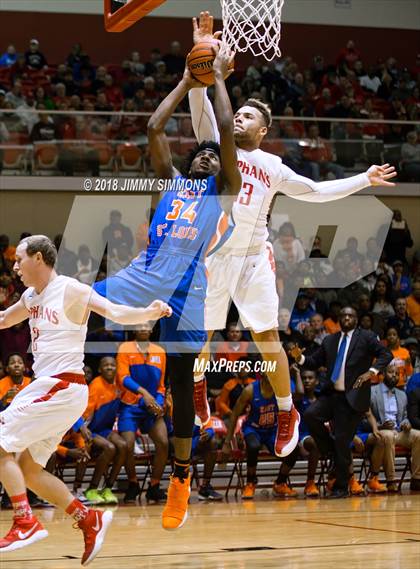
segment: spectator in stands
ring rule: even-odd
[[[31,340],[29,327],[27,322],[22,322],[10,328],[0,330],[0,359],[5,361],[9,353],[20,353],[24,359],[26,368],[30,369],[32,358],[28,350]],[[17,301],[19,296],[17,293],[17,298],[13,302]]]
[[[383,338],[385,334],[386,329],[386,325],[387,319],[385,319],[378,313],[372,313],[372,302],[370,296],[367,294],[361,294],[358,299],[357,306],[359,317],[363,314],[370,314],[373,320],[373,325],[372,329],[375,334],[379,336],[379,338]]]
[[[374,289],[371,294],[372,308],[372,313],[377,313],[386,320],[390,317],[395,315],[393,307],[393,296],[392,287],[390,283],[387,278],[383,277],[379,277],[377,281]]]
[[[77,264],[77,255],[72,251],[66,248],[66,244],[63,235],[59,234],[54,237],[54,244],[58,252],[57,263],[56,269],[59,274],[63,274],[67,276],[73,276],[78,271]]]
[[[412,286],[412,292],[407,298],[407,312],[408,316],[412,319],[416,327],[420,325],[420,280],[416,280]]]
[[[243,365],[242,369],[236,373],[234,373],[234,377],[228,380],[224,385],[220,394],[216,399],[215,404],[217,413],[224,421],[228,426],[232,412],[232,411],[236,403],[246,386],[255,381],[255,379],[249,375],[249,371],[247,371],[247,365],[249,365],[249,359],[245,357],[241,357],[238,361],[239,365]]]
[[[233,363],[241,358],[246,358],[248,351],[248,347],[249,345],[247,341],[242,339],[242,331],[236,323],[230,322],[227,326],[226,332],[227,340],[218,345],[215,357],[216,361],[217,361],[223,358]]]
[[[16,288],[13,282],[12,272],[9,269],[0,267],[0,309],[4,310],[10,306],[14,302],[13,298]]]
[[[90,171],[92,176],[99,176],[99,155],[97,149],[93,147],[89,142],[94,136],[86,119],[81,116],[77,116],[75,120],[75,125],[74,129],[70,129],[63,138],[71,139],[71,142],[66,143],[63,147],[59,155],[58,164],[58,168],[63,171],[64,175],[71,176],[73,175],[75,167]]]
[[[4,378],[6,375],[5,365],[4,365],[2,360],[0,360],[0,380]]]
[[[361,59],[361,53],[356,49],[354,40],[348,40],[348,41],[345,47],[341,49],[337,57],[336,62],[337,66],[343,71],[346,72],[349,70],[353,69],[355,62]]]
[[[185,55],[181,51],[181,46],[179,41],[172,41],[170,47],[170,52],[164,55],[161,59],[165,62],[168,73],[175,74],[182,74],[184,70],[185,66]]]
[[[51,141],[55,140],[59,138],[58,130],[52,118],[46,113],[39,113],[39,121],[35,123],[32,129],[30,134],[30,138],[31,142],[47,141]],[[40,105],[37,107],[42,110],[46,108]]]
[[[5,99],[7,102],[11,103],[12,107],[17,109],[18,108],[26,105],[26,98],[23,94],[22,89],[22,81],[19,79],[15,79],[13,83],[12,89],[6,94]]]
[[[284,222],[280,228],[278,233],[278,237],[273,244],[273,250],[275,259],[284,263],[287,271],[291,271],[299,263],[305,259],[305,252],[301,242],[297,238],[293,224],[289,222]]]
[[[14,45],[10,44],[7,48],[5,53],[0,56],[0,67],[10,67],[15,64],[17,57],[16,49]]]
[[[409,248],[413,246],[411,235],[407,222],[402,217],[401,210],[394,210],[393,217],[387,236],[384,247],[387,262],[390,263],[398,259],[402,260],[405,265],[407,265],[406,252],[406,248]]]
[[[107,75],[106,67],[104,66],[98,66],[97,70],[96,68],[95,78],[92,83],[92,87],[91,88],[93,93],[96,94],[101,90],[105,88],[105,79]]]
[[[377,74],[375,66],[370,66],[367,74],[360,77],[360,85],[365,89],[376,94],[378,90],[381,85],[381,81]]]
[[[91,442],[93,451],[99,451],[100,455],[96,458],[94,472],[88,488],[84,493],[89,502],[95,504],[101,503],[118,504],[118,498],[112,491],[113,486],[122,467],[126,463],[127,453],[127,442],[116,432],[112,430],[119,410],[120,402],[116,381],[117,364],[114,357],[104,357],[100,360],[99,375],[93,379],[89,386],[89,398],[87,407],[83,416],[85,422],[83,433]],[[104,488],[98,492],[98,488],[103,476],[105,476]],[[112,463],[110,471],[108,469]]]
[[[217,443],[215,438],[215,434],[211,422],[203,427],[195,425],[193,432],[191,457],[197,459],[198,457],[202,458],[204,465],[203,475],[200,486],[198,490],[198,496],[199,500],[212,501],[219,501],[223,499],[223,496],[215,490],[211,484],[211,480],[216,462]]]
[[[47,61],[43,53],[40,52],[39,47],[39,41],[35,38],[30,40],[29,45],[29,49],[25,53],[25,62],[28,68],[36,70],[40,70],[47,67]]]
[[[418,133],[414,130],[407,133],[406,141],[401,148],[401,155],[402,159],[400,163],[402,168],[402,173],[404,176],[404,180],[410,182],[420,182],[420,145],[418,142]]]
[[[164,383],[166,363],[166,355],[163,349],[149,340],[152,330],[151,326],[144,324],[135,331],[135,337],[134,341],[122,343],[118,351],[117,361],[118,377],[119,384],[122,390],[121,401],[121,410],[118,422],[118,430],[127,443],[127,460],[125,466],[129,483],[124,499],[124,503],[133,503],[140,492],[135,469],[134,454],[134,445],[137,428],[144,434],[148,434],[154,443],[155,449],[151,478],[146,494],[148,500],[159,502],[166,499],[166,492],[160,488],[160,482],[165,466],[168,455],[168,436],[167,429],[163,416],[164,412],[165,388]]]
[[[78,255],[76,261],[76,266],[77,270],[73,277],[86,284],[91,284],[95,279],[97,272],[99,268],[99,263],[91,256],[89,247],[86,245],[81,245],[78,250]]]
[[[120,270],[124,268],[131,262],[132,256],[128,247],[126,243],[122,243],[117,249],[117,253],[115,257],[111,257],[109,261],[108,270],[108,276],[116,273]]]
[[[324,326],[324,320],[322,314],[316,313],[310,317],[309,321],[310,325],[314,331],[315,335],[314,342],[320,345],[324,339],[328,334]]]
[[[296,300],[296,303],[291,315],[290,325],[292,329],[302,333],[305,328],[309,323],[311,318],[314,314],[315,310],[309,306],[310,304],[310,300],[306,292],[300,292]]]
[[[101,89],[106,96],[107,101],[112,105],[115,110],[119,110],[124,102],[122,91],[120,87],[114,84],[114,80],[111,74],[106,74],[104,81],[104,87]]]
[[[262,374],[260,381],[253,382],[244,389],[233,410],[231,421],[225,441],[222,448],[222,453],[225,458],[229,456],[238,418],[245,412],[246,407],[250,405],[250,410],[242,427],[242,432],[245,440],[247,459],[247,481],[242,493],[242,499],[253,499],[257,485],[257,466],[259,453],[263,446],[267,448],[271,455],[275,456],[274,443],[277,426],[277,405],[273,391],[266,375]],[[297,447],[291,454],[284,458],[276,481],[273,486],[273,495],[280,497],[296,497],[297,493],[287,484],[288,473],[295,463],[298,452]]]
[[[340,302],[334,301],[330,303],[328,317],[324,322],[324,326],[327,334],[332,334],[340,331],[341,329],[339,319],[340,313],[342,306]]]
[[[7,375],[0,379],[0,410],[4,410],[11,402],[15,396],[31,382],[31,378],[26,376],[25,375],[25,362],[21,354],[17,353],[11,353],[5,361],[6,365],[5,370]]]
[[[411,362],[410,354],[407,349],[401,346],[399,334],[397,328],[391,327],[387,329],[386,338],[386,344],[389,350],[391,351],[394,358],[392,362],[393,366],[396,368],[398,376],[398,381],[397,386],[403,388],[413,373],[413,368]]]
[[[76,65],[79,66],[82,64],[86,57],[86,55],[83,51],[82,49],[82,45],[79,43],[75,43],[72,47],[69,55],[66,60],[66,65],[70,67],[70,68],[74,68]]]
[[[344,171],[341,166],[334,163],[334,158],[332,149],[328,141],[320,137],[319,128],[317,124],[311,124],[308,129],[308,137],[305,141],[305,146],[303,149],[303,156],[309,162],[312,170],[311,177],[318,182],[321,178],[321,174],[326,175],[332,175],[336,178],[344,178]]]
[[[413,369],[413,376],[420,373],[420,360],[419,347],[419,343],[417,339],[413,337],[410,337],[400,343],[409,351],[412,365]]]
[[[411,291],[411,285],[410,278],[403,274],[404,270],[403,262],[399,260],[395,260],[392,266],[394,274],[392,276],[393,289],[396,294],[400,295],[405,297],[409,295]]]
[[[393,327],[397,329],[400,338],[404,340],[413,334],[414,324],[413,320],[408,316],[407,311],[407,302],[406,298],[402,297],[396,299],[394,306],[395,312],[395,316],[388,318],[388,327]]]
[[[337,254],[341,256],[348,255],[351,262],[356,262],[361,264],[365,257],[358,251],[358,241],[356,237],[349,237],[346,244],[346,248],[339,251]]]
[[[84,373],[86,381],[87,384],[89,385],[93,379],[93,371],[91,367],[86,365],[83,368]]]
[[[107,246],[108,254],[111,258],[117,256],[117,252],[119,247],[125,243],[131,254],[133,245],[133,235],[131,230],[129,227],[122,224],[122,215],[120,211],[116,210],[112,210],[110,213],[110,224],[103,229],[102,234],[103,243]]]
[[[411,470],[412,476],[410,486],[411,490],[420,490],[420,430],[413,427],[408,418],[407,411],[407,397],[404,391],[395,388],[398,382],[398,371],[392,363],[386,370],[383,384],[372,386],[371,403],[371,410],[378,424],[378,428],[381,432],[381,440],[384,446],[384,452],[383,465],[387,482],[392,484],[395,480],[395,446],[402,446],[411,450]]]
[[[291,316],[290,311],[286,308],[280,308],[279,313],[279,333],[280,339],[283,344],[287,342],[292,342],[301,345],[302,340],[303,338],[301,333],[297,331],[292,329],[289,324]]]

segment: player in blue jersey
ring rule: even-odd
[[[227,214],[240,189],[241,177],[238,169],[233,134],[233,113],[224,82],[233,54],[226,46],[222,46],[215,58],[213,66],[215,79],[215,103],[216,117],[221,134],[220,145],[213,142],[203,142],[192,151],[186,162],[182,176],[174,169],[169,145],[164,128],[178,105],[192,87],[202,86],[194,80],[187,68],[180,83],[162,102],[149,121],[148,134],[151,160],[157,177],[174,180],[175,191],[165,192],[158,206],[149,230],[149,243],[146,251],[140,254],[129,266],[113,276],[96,284],[95,289],[102,295],[128,305],[146,305],[150,296],[167,299],[173,313],[167,322],[161,322],[161,340],[168,354],[168,370],[174,406],[173,414],[175,458],[174,471],[170,481],[167,502],[163,513],[162,524],[165,529],[176,529],[182,526],[187,517],[187,508],[190,489],[190,468],[191,440],[194,422],[193,385],[193,362],[207,339],[204,329],[204,305],[207,281],[204,261],[207,255],[220,246],[229,235],[233,224]],[[223,209],[219,195],[222,191],[230,197]]]

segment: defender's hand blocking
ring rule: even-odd
[[[395,186],[395,183],[391,182],[388,182],[389,179],[394,178],[397,174],[394,167],[387,163],[381,166],[373,165],[368,169],[366,173],[369,179],[371,186]]]
[[[221,43],[216,55],[215,59],[213,63],[213,69],[215,73],[220,72],[225,80],[234,70],[233,67],[233,63],[235,55],[235,52],[230,49],[225,43]]]
[[[221,31],[213,33],[213,16],[207,11],[200,12],[199,20],[197,23],[197,18],[192,18],[193,26],[193,43],[196,44],[203,42],[210,41],[213,39],[219,39],[222,33]]]
[[[170,306],[166,303],[160,300],[155,300],[145,309],[150,315],[148,314],[150,320],[157,320],[164,317],[170,317],[172,314],[172,310]]]

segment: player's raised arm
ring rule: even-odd
[[[173,166],[171,153],[167,137],[164,130],[167,123],[178,105],[192,87],[199,85],[192,77],[187,67],[182,80],[160,104],[149,120],[148,125],[148,137],[152,166],[157,176],[163,178],[172,178],[177,174]]]
[[[282,184],[280,184],[279,191],[293,198],[303,201],[319,203],[337,200],[355,193],[366,187],[373,186],[395,186],[395,183],[388,181],[396,176],[395,168],[387,163],[381,166],[373,165],[364,173],[347,178],[321,182],[316,182],[306,177],[300,176],[284,165],[281,166],[283,176],[284,176]]]
[[[29,312],[26,307],[22,299],[20,300],[8,308],[4,311],[0,311],[0,329],[9,328],[25,320],[29,317]]]
[[[156,300],[146,307],[142,308],[116,304],[111,302],[106,298],[101,296],[90,287],[76,281],[67,286],[65,297],[65,310],[69,319],[80,324],[86,321],[90,311],[95,312],[108,319],[119,324],[126,325],[134,325],[157,320],[163,317],[169,317],[172,313],[172,309],[164,302],[160,300]]]
[[[241,175],[237,166],[237,158],[236,147],[234,137],[233,111],[226,88],[224,78],[227,74],[231,63],[234,57],[234,53],[226,45],[222,45],[218,52],[214,61],[213,66],[215,81],[215,107],[216,119],[220,135],[221,170],[220,177],[220,190],[227,188],[230,194],[235,195],[239,193],[241,186]]]

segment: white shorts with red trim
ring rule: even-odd
[[[260,253],[244,256],[228,254],[223,255],[217,254],[211,255],[206,261],[208,276],[207,294],[205,308],[205,324],[206,330],[216,330],[225,328],[231,300],[235,303],[243,325],[256,332],[262,332],[279,327],[277,318],[279,301],[276,289],[275,272],[275,266],[271,243],[266,243],[264,248]]]
[[[65,434],[82,415],[88,404],[88,387],[82,384],[70,382],[51,377],[42,376],[38,378],[17,394],[7,409],[0,413],[0,446],[7,452],[18,453],[28,449],[34,461],[42,466],[46,464]]]

